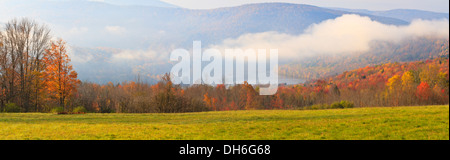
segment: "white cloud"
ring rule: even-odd
[[[118,26],[106,26],[105,29],[107,32],[114,34],[122,34],[126,32],[126,29],[124,27]]]
[[[86,63],[90,61],[94,58],[93,55],[81,55],[69,54],[69,57],[70,55],[72,61],[78,63]]]
[[[125,50],[117,54],[115,54],[112,56],[112,60],[113,62],[128,61],[167,61],[168,58],[167,55],[159,54],[155,51],[150,49],[146,50]]]
[[[211,46],[211,48],[226,49],[230,48],[255,49],[279,49],[280,59],[286,59],[299,58],[312,55],[321,54],[340,54],[369,51],[370,47],[370,42],[375,41],[388,41],[397,42],[403,39],[424,36],[436,36],[440,38],[449,38],[449,20],[439,20],[431,21],[419,20],[413,21],[410,25],[404,26],[387,25],[374,21],[367,17],[362,17],[358,15],[344,15],[335,19],[325,21],[321,23],[312,25],[306,30],[304,34],[298,35],[291,35],[274,32],[268,32],[253,34],[246,34],[234,39],[226,39],[219,45]]]
[[[70,57],[72,62],[77,63],[86,63],[94,59],[94,56],[88,53],[85,53],[75,52],[72,46],[68,44],[67,45],[67,52],[69,56]]]

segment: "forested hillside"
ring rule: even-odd
[[[112,112],[123,113],[172,112],[185,112],[264,109],[333,109],[359,107],[424,105],[449,104],[449,58],[437,58],[432,60],[418,61],[406,63],[390,63],[349,71],[339,75],[298,85],[286,86],[280,86],[277,94],[272,96],[262,96],[258,94],[259,87],[246,84],[231,86],[220,85],[216,86],[198,85],[187,87],[183,87],[171,84],[169,76],[165,76],[162,81],[155,85],[150,85],[140,82],[126,82],[119,84],[110,83],[106,85],[100,85],[92,83],[82,83],[78,89],[78,91],[70,101],[70,106],[84,106],[88,111],[108,113]],[[50,108],[42,108],[47,111]]]
[[[299,78],[299,79],[310,80],[318,79],[323,77],[336,75],[346,71],[357,69],[363,67],[392,62],[408,62],[431,59],[441,57],[449,57],[449,43],[448,39],[424,38],[413,38],[400,43],[386,42],[373,42],[371,48],[372,48],[369,52],[344,54],[331,56],[330,55],[305,58],[287,65],[280,66],[280,74],[286,77]]]

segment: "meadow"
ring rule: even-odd
[[[94,114],[72,115],[62,115],[39,113],[0,113],[0,140],[130,140],[258,140],[449,140],[449,105],[443,106],[363,108],[331,110],[269,110],[211,112],[172,114]]]

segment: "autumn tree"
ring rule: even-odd
[[[240,94],[241,98],[240,100],[242,105],[244,105],[244,108],[248,110],[257,109],[260,107],[258,100],[258,94],[255,90],[252,85],[245,81],[241,89]]]
[[[205,95],[204,93],[204,97],[203,102],[206,103],[207,106],[212,109],[213,108],[213,104],[212,99],[207,92]]]
[[[404,90],[409,92],[410,91],[415,88],[415,80],[414,76],[412,72],[408,71],[409,72],[405,72],[402,77],[402,87]]]
[[[401,86],[402,84],[401,79],[399,75],[396,75],[394,76],[388,80],[387,87],[388,85],[388,99],[389,97],[392,101],[394,106],[398,106],[400,102],[399,103],[401,96]]]
[[[272,97],[271,104],[271,108],[274,109],[283,109],[283,101],[280,96],[280,93],[277,94],[273,96]]]
[[[6,56],[3,39],[3,34],[0,30],[0,79],[1,77],[0,84],[0,111],[2,111],[5,104],[6,99],[6,84],[4,80],[4,77],[5,69],[3,68],[6,64],[7,59]]]
[[[221,85],[217,85],[216,90],[217,97],[217,101],[218,101],[216,105],[217,105],[218,110],[229,110],[230,107],[227,107],[228,104],[227,103],[228,98],[227,91],[227,90],[224,84],[219,84]]]
[[[426,82],[428,85],[433,86],[438,82],[439,74],[439,68],[438,66],[434,64],[431,64],[427,66],[429,67],[425,67],[425,68],[420,74],[420,78],[421,82]]]
[[[409,72],[405,72],[402,77],[402,88],[404,95],[405,93],[404,97],[406,97],[406,103],[409,105],[413,103],[415,90],[416,88],[415,80],[414,76],[412,72],[408,71]]]
[[[51,43],[51,47],[46,52],[44,58],[44,62],[46,66],[44,74],[45,76],[45,80],[46,88],[51,97],[55,98],[59,101],[59,105],[65,108],[66,99],[70,96],[75,92],[76,92],[77,86],[80,82],[77,78],[77,73],[73,69],[72,65],[70,65],[70,59],[67,54],[66,44],[63,40],[59,40]]]
[[[170,74],[166,74],[162,77],[162,81],[157,84],[157,89],[152,101],[156,108],[156,112],[161,113],[170,113],[187,112],[190,107],[191,99],[187,98],[182,94],[180,94],[181,90],[179,85],[175,85],[172,83]]]
[[[37,107],[38,101],[31,102],[39,93],[39,88],[32,82],[41,81],[39,73],[44,70],[42,63],[42,60],[46,49],[48,48],[50,40],[50,30],[44,25],[40,25],[34,21],[25,18],[19,20],[15,19],[10,21],[4,26],[4,30],[0,31],[0,70],[1,88],[6,92],[1,102],[11,102],[16,103],[26,111],[30,111],[33,104]]]
[[[429,84],[426,82],[422,82],[417,88],[416,94],[418,98],[422,101],[427,101],[429,98],[431,94],[431,92]]]

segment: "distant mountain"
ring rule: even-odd
[[[67,0],[63,1],[47,0],[0,0],[0,22],[5,22],[16,17],[29,17],[46,24],[53,29],[53,35],[65,39],[72,48],[71,52],[74,67],[79,74],[80,79],[101,83],[110,81],[117,82],[135,79],[138,75],[152,78],[170,71],[171,64],[167,63],[169,53],[175,48],[191,48],[193,40],[201,40],[203,46],[220,43],[226,38],[236,38],[244,34],[274,31],[281,33],[296,35],[300,34],[311,25],[339,17],[345,14],[357,14],[385,24],[402,25],[408,25],[408,21],[390,17],[377,16],[361,12],[344,11],[329,9],[308,5],[281,3],[274,3],[252,4],[234,7],[205,10],[194,10],[170,7],[156,7],[144,4],[144,1],[124,1],[121,5],[109,0],[104,2],[81,0]],[[167,58],[162,60],[157,57],[142,58],[151,48],[158,56]],[[114,57],[138,57],[132,60],[114,61]],[[340,71],[331,71],[337,67],[318,66],[323,67],[331,73],[337,73]],[[295,71],[287,70],[292,73],[305,70],[289,66]],[[295,64],[310,65],[306,60]],[[357,66],[367,66],[367,62],[360,62]],[[313,65],[309,71],[316,72]],[[345,60],[337,58],[336,63]]]
[[[38,0],[2,0],[0,4],[0,21],[6,21],[15,17],[29,17],[48,23],[52,28],[55,34],[78,46],[89,47],[96,47],[101,46],[105,47],[131,49],[154,48],[187,47],[191,46],[193,40],[202,40],[205,45],[217,43],[227,38],[235,38],[243,34],[273,31],[290,34],[299,34],[312,24],[335,18],[350,13],[345,11],[339,11],[307,5],[280,3],[251,4],[237,7],[223,8],[208,10],[193,10],[178,8],[166,8],[146,6],[126,6],[116,5],[95,1],[68,0],[64,1]],[[403,25],[408,23],[398,19],[375,16],[359,13],[360,15],[367,16],[377,21],[387,24]]]
[[[178,8],[178,6],[164,2],[163,2],[159,0],[100,0],[103,2],[116,5],[120,5],[137,6],[146,6],[161,7],[174,8]],[[90,0],[92,1],[94,0]]]
[[[427,11],[408,9],[399,9],[384,11],[373,11],[357,9],[351,9],[335,8],[331,8],[333,9],[350,12],[357,13],[361,13],[368,14],[376,16],[388,17],[402,20],[410,22],[413,20],[418,19],[428,20],[445,19],[449,19],[449,13],[440,13]]]

